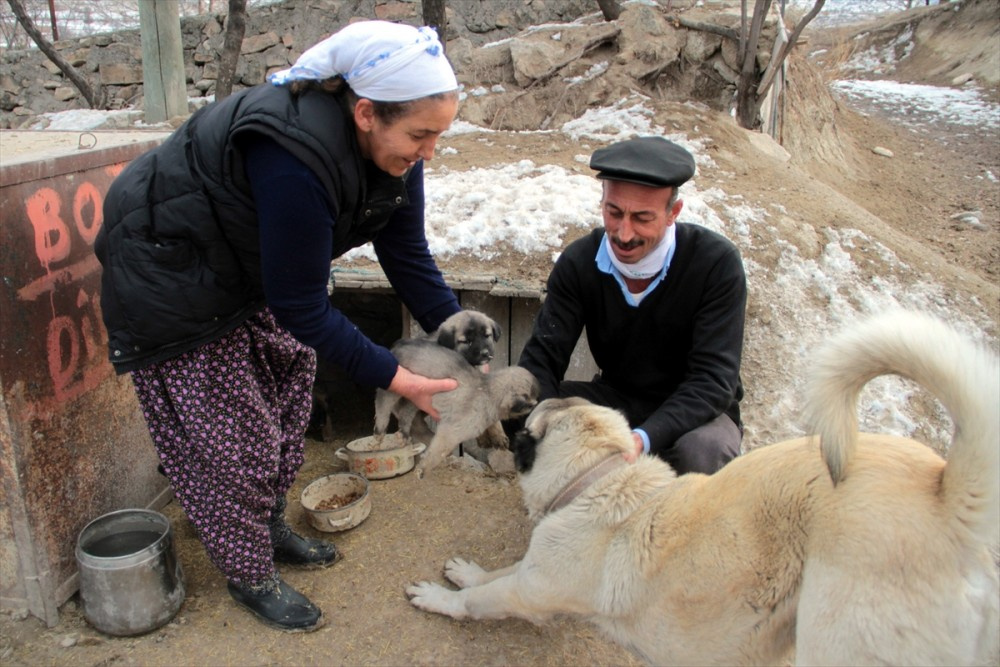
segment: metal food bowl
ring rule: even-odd
[[[383,479],[401,475],[413,469],[415,464],[415,457],[427,449],[424,443],[402,444],[399,433],[385,435],[382,443],[376,443],[376,436],[369,436],[351,441],[347,445],[336,450],[335,455],[348,463],[348,469],[352,472],[360,474],[369,479]]]
[[[300,501],[311,526],[320,531],[329,532],[336,532],[350,529],[358,525],[368,517],[371,511],[371,503],[368,480],[360,474],[346,472],[331,474],[320,478],[307,485],[301,494]]]

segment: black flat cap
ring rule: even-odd
[[[597,178],[630,182],[653,187],[678,187],[692,177],[695,171],[695,164],[693,156],[680,146],[660,136],[646,136],[623,141],[595,150],[590,161],[590,167],[598,171]]]

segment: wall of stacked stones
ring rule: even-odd
[[[307,48],[352,20],[370,18],[421,24],[422,8],[419,0],[290,0],[255,9],[248,15],[243,46],[234,83],[234,90],[262,83],[268,73],[288,66]],[[22,128],[34,123],[38,114],[88,108],[87,102],[53,62],[37,49],[4,51],[0,60],[0,128]],[[94,86],[102,87],[108,109],[125,109],[141,106],[142,90],[141,38],[137,29],[60,41],[54,45],[63,58]],[[479,45],[515,34],[527,26],[556,21],[569,21],[597,10],[595,0],[449,0],[447,39]],[[224,37],[224,16],[207,14],[182,19],[182,36],[188,95],[194,107],[213,94]],[[132,123],[126,115],[121,122],[125,125]]]

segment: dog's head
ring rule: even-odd
[[[501,327],[497,322],[483,313],[473,310],[462,310],[446,319],[437,330],[436,337],[438,344],[458,351],[472,366],[479,366],[491,362],[495,353],[495,344],[501,336]]]
[[[526,506],[532,518],[537,518],[555,495],[572,479],[611,454],[618,453],[625,455],[635,450],[629,424],[621,413],[610,408],[595,405],[584,399],[583,398],[547,399],[538,404],[526,420],[525,427],[516,434],[511,445]]]
[[[540,384],[533,374],[528,370],[518,366],[512,366],[495,372],[493,382],[498,382],[503,389],[502,396],[498,406],[500,417],[505,420],[519,418],[529,414],[537,405],[540,392]]]

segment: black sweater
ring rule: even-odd
[[[739,401],[744,393],[739,373],[743,340],[746,298],[746,277],[738,249],[722,236],[696,224],[677,223],[676,249],[665,278],[635,307],[628,304],[614,277],[599,270],[594,262],[605,232],[601,228],[569,245],[558,260],[548,280],[547,295],[518,364],[533,372],[542,384],[542,398],[558,396],[558,389],[581,331],[585,330],[592,355],[601,371],[601,381],[637,399],[661,402],[659,408],[637,427],[649,434],[651,453],[658,454],[671,447],[679,436],[725,413],[740,425]]]

